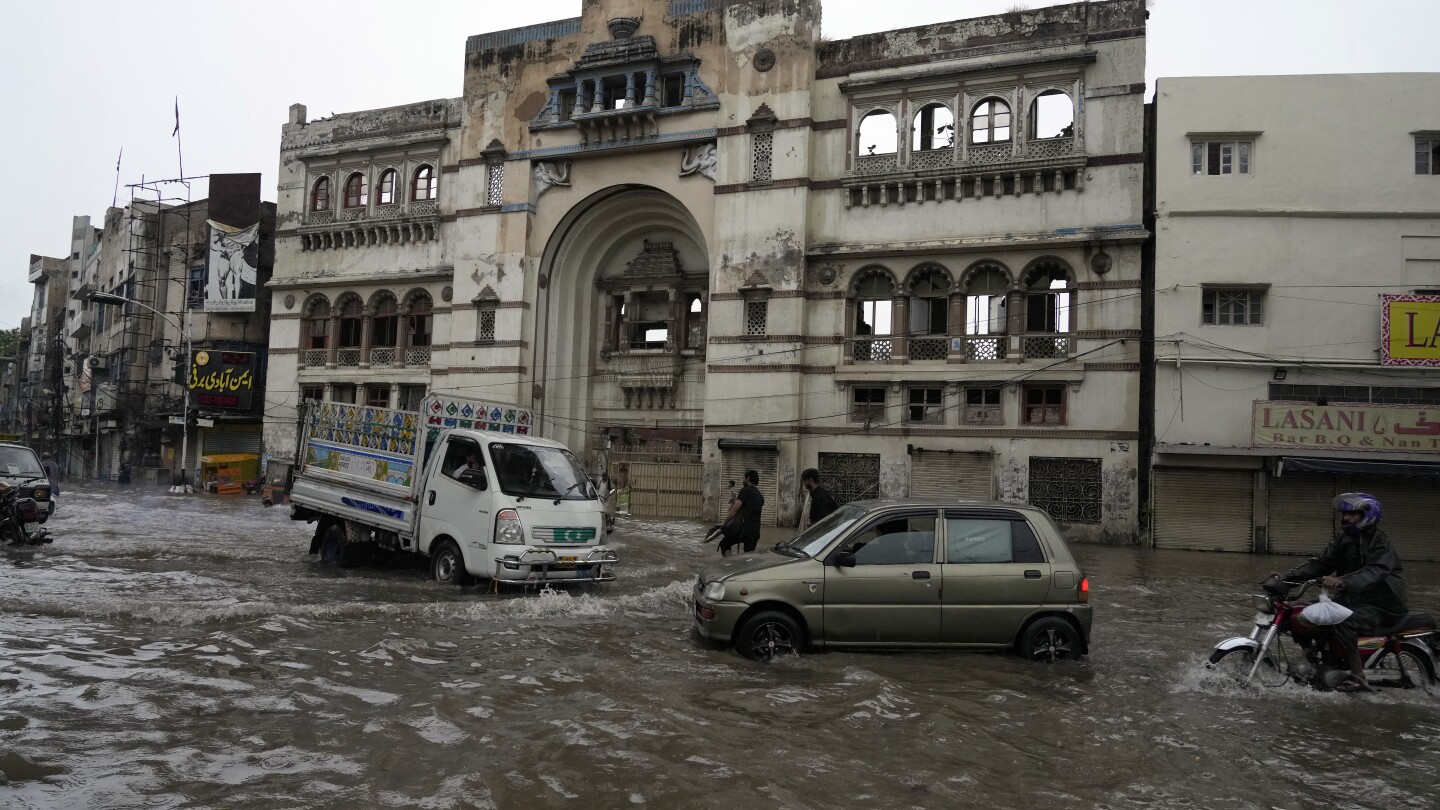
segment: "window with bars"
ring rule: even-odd
[[[1001,406],[1001,389],[997,387],[967,387],[964,391],[965,405],[962,419],[965,424],[980,425],[1004,425],[1003,412]]]
[[[491,306],[485,306],[478,310],[477,331],[476,341],[480,343],[493,343],[495,338],[496,310]]]
[[[1032,505],[1044,509],[1052,519],[1061,522],[1095,524],[1101,522],[1103,485],[1101,460],[1090,458],[1055,458],[1033,457],[1029,459],[1029,501]]]
[[[407,327],[409,328],[407,345],[411,347],[427,347],[431,345],[433,321],[433,303],[427,294],[422,294],[411,300]]]
[[[859,422],[883,422],[885,418],[886,392],[884,387],[857,387],[852,388],[852,397],[851,420]]]
[[[943,387],[910,387],[908,391],[908,401],[905,421],[911,423],[934,424],[944,424],[943,395]]]
[[[1202,289],[1202,325],[1263,325],[1265,290],[1254,288],[1231,288],[1216,287]]]
[[[1222,176],[1243,175],[1251,175],[1253,141],[1225,141],[1191,140],[1191,170],[1194,175]]]
[[[1440,175],[1440,134],[1424,137],[1416,136],[1415,141],[1415,175]]]
[[[751,300],[745,302],[745,336],[762,336],[767,335],[768,301],[762,300]]]
[[[339,346],[343,348],[360,347],[362,340],[363,314],[363,307],[358,298],[353,298],[341,308],[339,323]]]
[[[1051,384],[1025,385],[1023,391],[1022,424],[1037,426],[1062,426],[1066,424],[1066,393],[1064,385]]]
[[[383,384],[367,384],[365,387],[365,403],[367,407],[388,408],[390,401],[390,385],[381,383]]]
[[[691,350],[700,350],[704,348],[707,335],[707,318],[704,301],[701,296],[691,296],[689,304],[686,323],[685,348]]]
[[[398,309],[394,297],[387,297],[377,303],[372,320],[372,347],[395,347],[398,335]]]
[[[418,411],[427,393],[426,385],[420,384],[403,384],[399,386],[397,408],[403,410]]]

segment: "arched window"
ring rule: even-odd
[[[909,357],[914,360],[944,360],[947,355],[949,300],[951,280],[947,271],[938,265],[917,270],[910,283],[909,319],[908,334],[911,339],[909,345]]]
[[[1031,139],[1044,139],[1074,137],[1074,110],[1070,97],[1064,92],[1057,90],[1048,90],[1038,95],[1032,103],[1029,115],[1028,134]]]
[[[431,346],[433,322],[433,303],[428,294],[418,293],[410,299],[409,313],[407,327],[407,346],[414,347],[426,347]]]
[[[973,107],[971,113],[971,143],[979,145],[1006,142],[1011,141],[1011,112],[1009,106],[1003,101],[997,98],[986,98]]]
[[[898,152],[898,139],[897,122],[895,116],[885,110],[876,110],[868,113],[861,119],[857,132],[857,156],[892,154]]]
[[[395,299],[392,295],[386,294],[375,302],[372,318],[372,347],[395,347],[398,335],[398,307]]]
[[[363,314],[363,306],[359,298],[351,295],[339,308],[339,323],[338,346],[342,349],[359,347],[362,342]]]
[[[1026,358],[1065,358],[1070,352],[1072,330],[1070,272],[1062,263],[1054,260],[1044,260],[1035,264],[1024,275],[1026,298],[1024,354]]]
[[[302,348],[308,350],[323,350],[328,348],[330,310],[329,301],[321,297],[311,302],[310,306],[304,314],[304,322],[302,332]],[[322,356],[321,363],[325,361]]]
[[[330,179],[326,177],[321,177],[313,184],[311,196],[311,211],[319,212],[331,210],[332,204]]]
[[[437,188],[437,178],[433,167],[423,164],[415,173],[412,184],[412,201],[432,200],[436,198]]]
[[[854,345],[854,358],[858,361],[888,361],[892,355],[893,313],[895,285],[887,272],[877,268],[869,271],[863,271],[854,288],[855,320],[853,325]]]
[[[992,265],[979,267],[971,271],[964,287],[965,297],[965,355],[968,360],[1004,360],[1007,354],[1007,292],[1009,288],[1009,277],[1001,268]]]
[[[397,172],[393,169],[386,169],[381,175],[377,187],[377,205],[388,205],[396,202],[396,186]]]
[[[368,203],[367,185],[364,175],[360,173],[354,173],[346,180],[344,208],[364,208]]]
[[[949,108],[942,104],[934,103],[923,106],[915,115],[912,121],[912,151],[922,151],[954,147],[954,118]]]

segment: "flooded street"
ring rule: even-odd
[[[696,568],[713,557],[693,523],[625,520],[612,539],[624,563],[617,583],[588,592],[522,596],[440,587],[412,568],[325,569],[307,554],[310,528],[250,498],[176,497],[66,486],[54,521],[55,545],[0,555],[0,805],[7,808],[760,807],[1433,808],[1440,798],[1440,698],[1417,690],[1356,697],[1284,687],[1241,690],[1205,672],[1201,663],[1221,637],[1248,632],[1249,594],[1262,573],[1297,560],[1079,546],[1097,609],[1092,654],[1083,664],[1041,666],[990,654],[819,654],[762,666],[691,640],[689,600]],[[1440,565],[1407,564],[1412,608],[1440,611]]]

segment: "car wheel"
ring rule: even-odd
[[[323,565],[331,567],[341,567],[345,554],[345,537],[343,529],[337,525],[332,525],[326,531],[321,542],[320,553],[320,558]]]
[[[446,540],[431,554],[432,577],[437,583],[452,585],[464,585],[468,579],[462,554],[458,546],[452,541]]]
[[[1051,661],[1076,659],[1083,655],[1080,633],[1068,622],[1063,619],[1051,616],[1039,619],[1024,630],[1019,645],[1019,651],[1022,656],[1033,661]]]
[[[764,611],[753,616],[743,626],[735,641],[737,650],[747,659],[767,662],[784,655],[798,654],[803,646],[803,633],[797,622],[787,614],[777,611]]]

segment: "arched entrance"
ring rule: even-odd
[[[547,436],[566,443],[594,470],[607,459],[606,448],[615,449],[615,457],[638,463],[675,463],[694,456],[696,481],[679,486],[693,492],[698,516],[700,439],[704,410],[705,337],[709,308],[709,260],[705,237],[697,221],[677,198],[650,186],[616,186],[592,195],[572,209],[550,234],[541,259],[541,282],[535,320],[537,410]],[[659,514],[690,511],[690,506],[665,505],[657,494]],[[679,468],[664,468],[670,478],[690,476]],[[676,497],[675,504],[688,504],[687,497]]]

